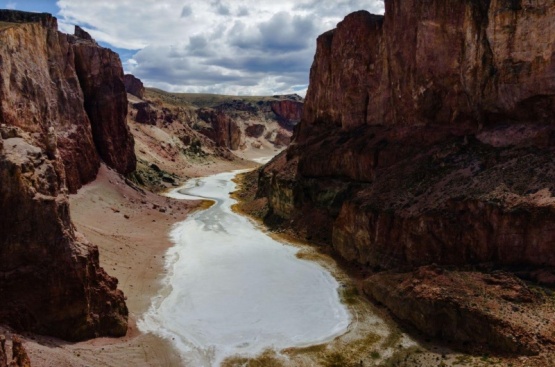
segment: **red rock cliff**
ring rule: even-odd
[[[291,148],[262,170],[259,195],[268,196],[275,216],[290,219],[299,232],[314,240],[329,244],[344,259],[366,267],[389,268],[398,265],[492,263],[518,265],[555,266],[555,184],[555,22],[555,3],[545,0],[442,1],[392,0],[386,2],[385,18],[362,11],[351,14],[333,30],[319,36],[302,119]]]
[[[303,109],[303,101],[287,100],[279,100],[271,103],[271,110],[275,113],[277,117],[280,122],[285,123],[286,127],[292,127],[300,122]]]
[[[123,336],[127,329],[127,310],[122,292],[116,289],[117,280],[107,275],[99,265],[98,250],[75,231],[70,219],[67,192],[77,190],[81,185],[95,178],[99,165],[103,135],[111,142],[122,142],[124,151],[130,143],[124,129],[107,128],[95,133],[95,122],[102,127],[104,122],[98,122],[105,112],[83,109],[103,92],[115,98],[104,106],[111,111],[124,111],[127,102],[112,92],[121,76],[121,65],[112,58],[111,69],[103,62],[110,54],[91,44],[83,44],[73,37],[57,32],[56,19],[47,14],[2,11],[0,31],[0,134],[0,292],[2,296],[0,322],[21,330],[28,330],[76,341],[102,335]],[[122,154],[122,159],[108,162],[124,173],[130,166],[131,157]],[[82,85],[89,74],[99,80],[88,84],[84,94]],[[108,117],[111,124],[124,124],[124,120]],[[107,149],[121,152],[122,147],[111,144]],[[95,73],[98,65],[104,66],[105,73]],[[95,54],[89,59],[84,58],[85,50]],[[75,64],[79,65],[81,77],[76,72]],[[123,108],[113,105],[123,101]],[[111,156],[120,157],[111,150]],[[112,83],[104,87],[103,81]]]
[[[130,74],[126,74],[125,76],[124,74],[124,82],[126,91],[131,94],[141,99],[145,98],[144,97],[145,89],[143,84],[141,80]]]
[[[100,47],[93,41],[87,38],[70,37],[75,56],[75,67],[84,96],[85,109],[90,119],[94,141],[99,155],[107,164],[123,174],[127,174],[135,170],[136,164],[136,159],[134,151],[134,141],[126,123],[127,111],[127,95],[123,79],[123,71],[119,57],[116,53],[108,49]]]
[[[307,94],[302,130],[310,134],[312,126],[322,123],[331,124],[349,130],[362,125],[412,126],[419,125],[439,125],[473,130],[483,125],[507,121],[548,122],[553,115],[555,65],[553,61],[553,3],[547,0],[535,1],[517,0],[420,2],[416,0],[400,1],[386,1],[386,17],[376,16],[363,11],[351,14],[333,30],[318,37],[317,51],[311,71],[310,87]]]

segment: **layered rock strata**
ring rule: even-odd
[[[137,122],[170,128],[174,131],[180,131],[179,135],[189,142],[199,142],[198,133],[208,138],[212,143],[204,144],[206,152],[215,150],[208,145],[215,145],[224,156],[230,156],[230,151],[244,150],[253,148],[257,149],[263,146],[267,148],[284,148],[290,143],[293,130],[300,120],[303,108],[303,99],[296,95],[279,95],[264,97],[241,97],[205,94],[169,93],[154,89],[148,89],[143,97],[139,97],[135,86],[141,83],[139,79],[129,74],[126,84],[127,92],[132,95],[144,99],[140,101],[134,101],[131,105],[130,118]]]
[[[47,14],[1,11],[0,16],[0,64],[0,134],[0,292],[2,296],[0,322],[21,330],[27,330],[73,340],[80,340],[102,335],[123,336],[127,329],[127,310],[122,292],[117,289],[117,280],[107,275],[99,265],[98,249],[75,231],[70,219],[67,193],[94,179],[102,159],[124,174],[134,167],[133,141],[125,124],[127,102],[123,85],[121,65],[115,54],[96,45],[91,39],[75,37],[58,32],[55,18]]]
[[[388,267],[393,264],[421,265],[430,263],[449,264],[489,262],[516,265],[555,265],[555,241],[553,183],[555,172],[553,165],[555,106],[555,32],[535,32],[538,27],[554,27],[549,21],[555,16],[555,5],[547,1],[514,3],[501,1],[436,2],[432,3],[388,1],[385,18],[362,11],[350,15],[333,30],[319,37],[302,121],[298,128],[294,143],[284,155],[266,167],[261,177],[261,194],[269,196],[275,214],[287,218],[311,211],[320,213],[329,226],[305,229],[329,244],[345,259],[370,267]]]
[[[292,228],[299,234],[333,252],[341,261],[367,273],[387,269],[408,270],[424,265],[502,267],[519,271],[555,267],[555,107],[555,3],[544,0],[440,1],[387,0],[385,17],[361,11],[347,16],[335,29],[319,36],[301,123],[296,127],[293,144],[260,171],[258,196],[267,198],[269,209],[266,222]],[[554,343],[551,337],[531,338],[520,344],[509,338],[512,326],[504,316],[491,318],[476,307],[465,308],[457,297],[432,300],[409,287],[412,274],[397,277],[392,273],[369,278],[368,295],[389,307],[397,316],[433,336],[451,335],[453,340],[466,343],[475,331],[452,331],[465,320],[493,323],[483,334],[500,338],[491,348],[513,353],[533,353]],[[454,319],[439,323],[434,315],[449,308]],[[433,286],[434,277],[423,279]],[[423,312],[408,312],[410,308]]]

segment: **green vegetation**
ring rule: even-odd
[[[239,357],[235,357],[227,358],[222,364],[223,367],[282,367],[283,364],[276,355],[274,351],[268,350],[259,356],[254,358]]]
[[[211,108],[224,103],[238,102],[249,103],[256,103],[262,101],[276,101],[285,99],[281,97],[265,96],[237,96],[213,94],[191,93],[171,93],[153,88],[146,88],[146,94],[149,99],[159,99],[164,103],[176,106],[185,106],[201,108]]]
[[[348,286],[343,287],[345,288],[341,288],[340,295],[341,299],[344,304],[351,305],[357,303],[359,295],[359,291],[354,285],[350,285]]]

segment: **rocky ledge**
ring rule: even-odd
[[[553,276],[533,276],[539,274],[551,274],[555,263],[555,108],[555,6],[552,1],[454,1],[387,0],[385,17],[361,11],[347,16],[336,28],[319,36],[301,123],[296,128],[292,146],[259,171],[257,200],[267,202],[266,222],[275,227],[293,230],[297,235],[316,243],[363,276],[386,270],[400,272],[398,276],[374,275],[367,280],[368,295],[386,305],[398,318],[433,336],[447,336],[463,345],[480,330],[500,343],[490,346],[498,351],[513,353],[533,353],[554,347],[552,338],[524,338],[523,345],[516,345],[505,338],[513,328],[502,312],[493,318],[482,312],[487,304],[477,302],[478,307],[465,307],[449,290],[465,276],[454,272],[450,281],[436,283],[436,277],[422,277],[425,287],[444,289],[445,297],[432,301],[422,290],[409,288],[410,280],[418,276],[412,269],[432,264],[460,268],[488,265],[490,269],[501,268],[535,280],[551,283]],[[453,332],[465,319],[492,323],[487,330],[477,328]],[[439,322],[443,309],[449,322]],[[491,291],[491,296],[502,297],[504,292]]]
[[[48,14],[1,11],[0,50],[0,215],[0,289],[1,299],[0,322],[13,328],[61,337],[70,340],[80,340],[100,336],[123,336],[127,329],[127,310],[122,292],[117,289],[117,279],[111,277],[99,266],[98,249],[75,230],[70,218],[68,194],[94,179],[99,169],[101,159],[121,173],[134,171],[135,159],[133,141],[126,124],[127,105],[121,62],[115,53],[99,46],[81,29],[76,29],[76,37],[58,32],[56,19]]]

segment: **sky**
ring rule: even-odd
[[[57,17],[60,30],[67,33],[73,33],[74,25],[78,25],[89,32],[102,46],[110,48],[119,53],[126,73],[131,73],[141,79],[146,86],[158,88],[172,92],[214,93],[236,95],[266,95],[296,93],[304,96],[308,85],[309,70],[313,60],[317,35],[334,28],[350,12],[363,9],[376,14],[384,14],[383,0],[85,0],[0,0],[0,7],[28,11],[49,12]]]

